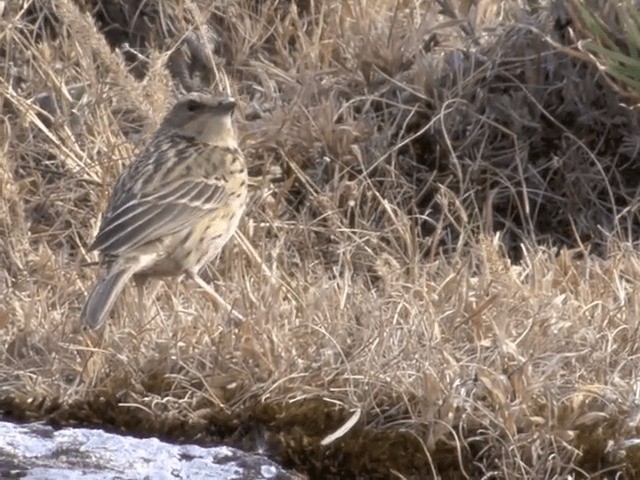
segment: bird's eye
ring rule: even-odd
[[[194,100],[190,100],[187,104],[186,107],[189,112],[195,112],[201,109],[202,108],[202,104]]]

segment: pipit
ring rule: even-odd
[[[138,307],[142,308],[144,281],[151,277],[165,277],[185,274],[192,279],[218,303],[231,310],[229,306],[199,275],[199,270],[217,255],[236,229],[246,205],[247,193],[247,172],[244,157],[238,147],[232,116],[236,103],[229,97],[216,98],[200,93],[190,93],[179,100],[168,113],[144,150],[123,171],[115,184],[109,204],[96,237],[89,251],[98,250],[107,268],[89,294],[80,315],[81,324],[94,329],[103,325],[120,293],[129,279],[133,277],[138,287]]]

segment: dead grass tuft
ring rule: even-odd
[[[338,2],[191,2],[131,2],[41,1],[11,2],[0,21],[0,261],[1,409],[7,417],[69,424],[81,422],[181,441],[225,442],[268,453],[316,478],[355,476],[400,478],[500,476],[506,478],[633,475],[638,471],[638,340],[640,260],[633,248],[638,236],[637,116],[556,27],[546,2],[533,13],[522,1],[501,10],[497,2]],[[87,251],[116,175],[145,141],[176,92],[200,85],[217,88],[214,67],[227,74],[233,93],[241,99],[239,128],[254,175],[251,206],[238,236],[208,273],[217,290],[251,320],[233,328],[189,282],[167,281],[149,301],[147,318],[137,318],[134,292],[126,292],[103,338],[89,342],[72,334],[85,292],[96,274]]]

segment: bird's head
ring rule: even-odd
[[[237,147],[237,140],[231,118],[236,105],[235,100],[228,96],[213,97],[202,93],[190,93],[179,99],[163,120],[161,128],[168,129],[193,138],[200,142],[223,147]]]

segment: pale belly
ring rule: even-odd
[[[139,272],[137,276],[161,277],[178,275],[189,270],[198,271],[207,263],[215,258],[234,233],[237,227],[244,210],[244,199],[229,205],[225,209],[221,209],[213,216],[201,219],[197,224],[183,232],[174,235],[161,241],[162,247],[156,250],[157,254],[149,266]]]

